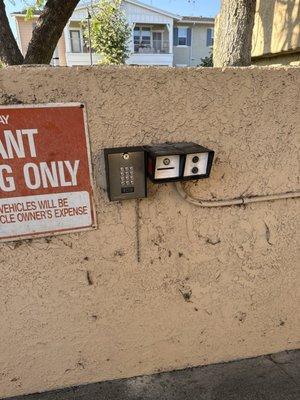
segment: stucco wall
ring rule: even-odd
[[[257,0],[257,9],[255,19],[255,24],[253,34],[253,44],[252,53],[253,57],[270,54],[280,53],[285,51],[299,49],[300,47],[300,0]]]
[[[192,140],[216,150],[216,156],[211,179],[188,184],[187,190],[202,198],[231,198],[243,195],[268,194],[297,190],[297,157],[300,120],[299,103],[300,69],[207,69],[121,68],[54,68],[13,67],[0,70],[0,104],[85,101],[87,105],[96,187],[96,198],[99,229],[94,231],[0,245],[0,397],[95,381],[146,374],[297,348],[299,344],[299,271],[297,267],[296,228],[299,223],[296,199],[219,209],[201,209],[184,202],[170,185],[150,186],[149,198],[139,202],[140,262],[136,261],[136,202],[108,203],[103,187],[102,149],[109,146],[144,144],[172,140]]]
[[[294,66],[300,64],[300,0],[257,0],[256,7],[255,21],[252,39],[252,50],[253,64],[258,65],[290,65]],[[215,20],[215,33],[219,28],[219,15]],[[276,55],[276,59],[270,56]]]
[[[253,58],[252,61],[253,65],[262,66],[285,66],[283,65],[292,66],[300,66],[300,49],[299,47],[299,51],[294,53],[279,53],[278,55],[269,57],[265,56],[263,57]]]

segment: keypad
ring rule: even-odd
[[[120,182],[122,187],[129,187],[134,185],[134,170],[133,166],[127,166],[123,167],[124,166],[120,167]]]

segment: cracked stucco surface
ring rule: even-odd
[[[77,384],[138,375],[260,355],[299,347],[299,255],[296,243],[296,228],[299,224],[297,199],[222,209],[200,209],[185,203],[177,194],[172,185],[150,186],[148,199],[140,201],[140,243],[141,263],[136,262],[136,205],[134,201],[114,204],[109,204],[103,187],[103,167],[100,151],[106,147],[178,140],[192,140],[217,151],[211,179],[187,184],[187,190],[194,195],[205,199],[276,193],[297,190],[299,165],[297,159],[300,120],[299,103],[300,68],[277,69],[259,68],[218,70],[204,69],[114,68],[8,68],[0,71],[0,104],[85,101],[87,105],[96,187],[96,200],[99,229],[94,231],[0,245],[0,397],[45,390]]]

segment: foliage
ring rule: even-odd
[[[24,0],[23,1],[26,6],[26,16],[25,20],[29,20],[33,18],[34,14],[37,9],[41,9],[45,4],[46,0],[35,0],[33,5],[29,6],[27,6],[27,2]],[[15,0],[9,0],[15,7],[16,3]]]
[[[34,14],[37,9],[41,9],[44,5],[45,4],[45,0],[35,0],[35,1],[34,5],[30,6],[26,9],[26,16],[25,20],[29,20],[33,18]]]
[[[101,64],[124,64],[126,60],[129,56],[128,41],[131,35],[131,31],[121,7],[122,0],[100,0],[96,12],[93,16],[91,22],[91,41],[93,49],[102,56]],[[87,38],[89,34],[87,28],[85,31],[85,37]]]
[[[201,59],[201,62],[199,66],[204,67],[213,67],[213,51],[211,51],[209,56],[207,56]]]

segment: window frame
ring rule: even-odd
[[[152,32],[151,27],[148,27],[144,26],[146,27],[141,27],[140,32],[141,32],[140,39],[141,39],[141,43],[139,44],[144,44],[142,43],[143,41],[143,37],[148,39],[150,39],[148,44],[147,42],[146,45],[147,47],[148,45],[152,46]],[[144,36],[143,34],[143,31],[148,33],[149,31],[149,37],[148,35]]]
[[[188,31],[189,27],[187,26],[181,26],[177,27],[178,29],[178,43],[176,47],[188,47]],[[185,37],[181,36],[180,37],[179,31],[180,33],[180,29],[184,29],[186,31],[186,35]],[[180,39],[181,39],[184,38],[185,40],[185,44],[180,44]]]
[[[154,47],[154,41],[155,39],[153,38],[153,34],[158,33],[162,34],[161,35],[161,49],[159,50],[163,51],[164,43],[164,30],[160,29],[153,29],[155,30],[151,30],[152,47],[153,49]]]
[[[83,45],[82,36],[82,32],[80,28],[69,28],[70,47],[71,53],[75,54],[79,54],[83,53]],[[80,51],[74,51],[73,46],[73,42],[71,34],[71,32],[78,32],[79,38]]]
[[[139,26],[135,26],[133,30],[133,40],[134,52],[135,54],[139,52],[135,50],[135,46],[139,46],[138,47],[142,46],[143,38],[143,29],[149,31],[150,33],[150,37],[149,35],[150,41],[150,43],[145,45],[146,46],[150,46],[151,49],[152,47],[153,42],[152,37],[152,30],[151,26],[148,26],[143,25]],[[139,32],[139,43],[135,43],[135,36],[138,36],[134,33],[138,30]]]
[[[149,35],[150,41],[150,43],[143,46],[150,46],[151,50],[153,46],[152,26],[146,26],[142,25],[140,26],[135,26],[133,30],[133,35],[134,53],[136,54],[139,52],[135,50],[136,45],[137,46],[139,47],[143,45],[142,43],[143,41],[143,29],[149,31],[150,33],[150,37]],[[138,36],[134,33],[138,30],[139,32],[139,43],[135,43],[135,36]]]
[[[208,31],[211,30],[211,43],[206,46],[209,47],[213,47],[214,43],[214,27],[208,27],[207,30],[207,34],[208,36]]]

